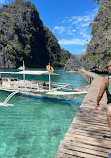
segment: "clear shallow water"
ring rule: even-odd
[[[79,96],[75,98],[74,99],[70,104],[66,104],[59,102],[55,102],[45,99],[38,99],[30,98],[19,95],[16,95],[8,102],[15,105],[11,107],[0,107],[0,158],[54,158],[57,151],[60,140],[64,138],[64,136],[68,129],[84,97],[84,95]],[[60,74],[60,76],[52,76],[52,79],[57,82],[66,82],[72,84],[74,87],[78,87],[87,85],[87,82],[81,77],[79,73],[67,73],[62,70],[64,69],[59,68],[55,70],[55,72]],[[0,102],[4,101],[5,99],[9,94],[8,92],[1,92],[0,90]],[[41,76],[41,79],[39,76],[39,79],[49,80],[47,76]],[[27,78],[29,78],[28,75]]]

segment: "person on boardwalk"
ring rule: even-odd
[[[108,76],[104,77],[101,85],[100,90],[97,97],[97,104],[95,108],[96,108],[96,111],[99,107],[99,104],[105,91],[106,91],[107,97],[107,109],[106,113],[108,122],[109,123],[110,131],[110,135],[111,133],[111,60],[110,60],[107,65],[107,69],[109,74]]]

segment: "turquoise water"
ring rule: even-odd
[[[30,98],[19,95],[16,95],[8,102],[15,105],[13,106],[5,107],[1,106],[0,109],[0,158],[54,158],[58,148],[58,146],[60,142],[63,138],[69,127],[84,97],[84,95],[76,96],[73,101],[69,104],[67,104],[59,102],[55,102],[45,99],[38,99]],[[61,68],[59,68],[55,70],[55,72],[60,74],[60,76],[52,76],[53,81],[60,82],[66,82],[71,84],[75,87],[78,87],[87,85],[87,82],[81,77],[79,73],[67,73]],[[9,94],[8,92],[1,92],[0,90],[0,102],[3,102],[5,99]],[[48,80],[48,76],[42,76],[38,78],[41,79]],[[29,78],[29,76],[26,77]]]

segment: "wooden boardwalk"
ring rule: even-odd
[[[88,75],[92,76],[94,78],[86,96],[85,97],[78,111],[78,112],[72,122],[66,134],[65,135],[64,140],[61,140],[58,150],[55,157],[58,158],[108,158],[108,153],[111,153],[111,138],[105,138],[102,136],[107,135],[109,136],[110,134],[109,128],[106,116],[106,94],[104,94],[103,98],[100,103],[101,103],[100,106],[99,110],[95,110],[96,100],[99,89],[103,78],[93,73],[85,71],[86,70],[80,70],[83,71]]]

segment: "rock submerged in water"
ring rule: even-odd
[[[65,71],[79,71],[77,70],[81,68],[81,67],[80,63],[77,61],[74,55],[71,55],[71,56],[68,60],[64,67]]]

